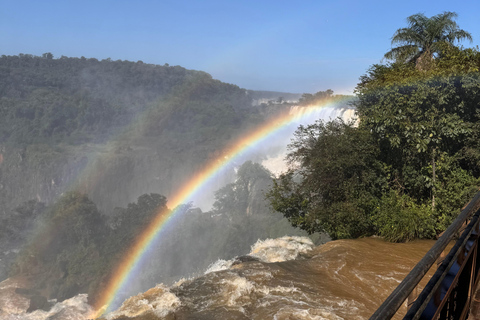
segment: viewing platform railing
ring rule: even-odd
[[[420,294],[411,305],[403,319],[466,319],[469,313],[471,302],[474,296],[474,291],[477,285],[479,277],[480,260],[478,252],[478,240],[480,220],[480,191],[475,196],[432,247],[370,318],[370,320],[386,320],[391,319],[439,257],[450,242],[461,230],[463,226],[467,225],[457,241]]]

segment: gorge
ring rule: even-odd
[[[39,57],[22,56],[0,58],[2,77],[10,79],[14,75],[18,81],[3,82],[1,129],[0,198],[2,217],[0,274],[5,281],[0,284],[1,317],[7,319],[86,319],[107,304],[106,318],[139,317],[189,317],[190,313],[200,311],[193,316],[207,319],[224,313],[239,318],[287,317],[326,318],[346,317],[341,311],[347,302],[353,311],[367,306],[371,302],[351,302],[352,296],[334,298],[337,293],[336,283],[326,288],[318,279],[336,279],[337,273],[321,275],[319,262],[331,264],[320,252],[338,247],[333,241],[324,247],[312,247],[328,241],[327,235],[317,234],[310,240],[305,232],[294,228],[278,213],[271,213],[262,194],[271,182],[272,172],[281,173],[287,144],[296,128],[319,119],[329,120],[340,116],[347,120],[354,114],[347,97],[340,97],[333,103],[305,106],[283,103],[253,104],[248,91],[214,80],[207,74],[178,67],[146,65],[142,63],[69,58],[51,60]],[[161,209],[173,219],[160,237],[137,260],[141,261],[128,281],[106,294],[114,272]],[[288,261],[277,262],[255,254],[247,255],[255,243]],[[403,273],[395,271],[377,277],[393,285]],[[405,254],[393,262],[405,270],[413,263]],[[292,294],[296,296],[288,310],[275,306]],[[373,241],[379,247],[381,239],[358,241],[363,250],[369,251]],[[117,311],[126,298],[152,288],[146,295],[133,298]],[[199,173],[204,176],[192,187],[185,187]],[[337,242],[340,251],[331,254],[336,257],[346,250],[342,242]],[[317,304],[312,302],[318,294],[326,297]],[[356,242],[346,242],[354,251]],[[342,270],[341,264],[331,270]],[[219,290],[220,296],[209,296]],[[316,289],[307,285],[313,281]]]

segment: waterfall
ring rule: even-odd
[[[274,141],[271,141],[269,146],[265,151],[265,158],[260,162],[276,176],[287,170],[287,163],[284,161],[288,151],[286,146],[290,143],[294,133],[300,125],[308,125],[313,124],[318,120],[331,121],[339,118],[346,122],[355,121],[355,125],[359,122],[355,118],[355,109],[349,106],[338,106],[321,108],[317,106],[301,107],[303,106],[292,106],[289,111],[289,113],[295,120],[291,122]]]

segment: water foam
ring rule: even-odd
[[[7,279],[0,283],[0,316],[5,317],[4,314],[11,314],[15,315],[24,313],[28,309],[30,302],[26,297],[16,294],[15,289],[21,287],[20,283],[12,279]]]
[[[152,314],[158,317],[165,317],[170,313],[174,312],[181,305],[181,301],[176,295],[171,292],[169,288],[162,284],[160,284],[153,288],[152,288],[145,292],[129,298],[123,302],[122,306],[117,310],[106,315],[106,319],[109,320],[115,319],[121,317],[134,317],[147,314]]]
[[[311,252],[313,245],[309,238],[297,237],[283,237],[278,239],[259,241],[252,248],[252,255],[257,255],[258,259],[249,259],[245,256],[230,260],[219,260],[209,268],[209,272],[198,278],[180,281],[169,288],[161,285],[156,297],[140,296],[130,304],[125,303],[126,312],[116,312],[117,320],[129,315],[147,318],[157,317],[171,319],[175,317],[197,319],[270,319],[285,320],[290,319],[311,320],[367,319],[376,303],[381,303],[381,297],[396,283],[390,277],[399,269],[395,263],[394,269],[381,276],[372,273],[372,267],[360,268],[355,262],[362,261],[361,266],[370,262],[373,267],[386,255],[383,251],[373,259],[370,255],[372,248],[385,247],[390,250],[391,243],[387,245],[374,239],[350,240],[341,240],[315,249]],[[166,302],[155,313],[152,309],[156,299],[174,300],[174,304]],[[272,260],[296,259],[301,253],[307,253],[304,260],[300,260],[275,264]],[[365,281],[355,281],[357,272]],[[368,256],[368,261],[360,260],[362,256]],[[369,282],[372,277],[380,281]],[[403,263],[404,257],[397,264]],[[172,295],[165,295],[167,291]],[[270,251],[276,252],[273,256]]]
[[[263,262],[281,262],[296,259],[299,254],[303,254],[313,249],[314,245],[311,239],[307,237],[289,236],[285,236],[280,238],[274,239],[259,240],[251,247],[251,251],[249,255],[259,258]]]
[[[283,308],[274,315],[273,320],[285,320],[289,319],[308,320],[342,320],[344,319],[326,310],[317,309],[313,308],[307,309]]]
[[[291,236],[285,236],[280,238],[272,239],[259,240],[251,247],[251,251],[248,255],[259,259],[260,261],[269,263],[274,262],[279,262],[297,259],[299,254],[306,253],[314,247],[312,240],[307,237]],[[226,260],[220,259],[209,265],[204,275],[211,273],[230,269],[238,259],[234,259]]]
[[[222,286],[224,295],[224,299],[226,300],[226,305],[232,307],[239,307],[250,303],[249,295],[255,290],[254,284],[243,277],[236,276],[230,279],[225,279],[219,282],[223,285]]]
[[[220,259],[214,262],[215,263],[210,264],[206,271],[203,273],[206,274],[216,272],[229,269],[233,264],[234,262],[234,260],[226,260]]]
[[[80,294],[71,298],[55,304],[49,311],[37,310],[27,314],[25,310],[23,312],[16,314],[10,314],[2,315],[2,319],[7,320],[40,320],[51,319],[74,320],[87,320],[89,315],[94,311],[87,302],[87,294]]]

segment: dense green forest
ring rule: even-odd
[[[480,167],[479,137],[480,133],[480,53],[477,48],[460,48],[454,45],[455,40],[471,39],[470,34],[458,28],[454,20],[456,14],[448,12],[429,18],[419,13],[406,19],[409,26],[398,30],[392,39],[393,49],[386,54],[387,63],[373,65],[361,79],[356,89],[358,99],[355,104],[360,125],[338,121],[326,123],[320,121],[313,125],[299,128],[291,145],[288,159],[294,168],[278,178],[268,195],[273,209],[282,212],[293,224],[310,232],[324,230],[334,238],[349,238],[376,234],[392,241],[404,241],[416,238],[433,238],[448,226],[479,187]]]
[[[62,57],[54,60],[51,54],[47,53],[41,57],[23,54],[16,56],[1,56],[0,64],[0,143],[62,142],[81,143],[105,139],[116,129],[121,128],[147,110],[151,122],[146,125],[145,134],[157,133],[151,126],[164,118],[166,113],[172,113],[176,116],[171,119],[168,127],[162,130],[185,129],[198,125],[208,128],[213,123],[218,124],[218,120],[228,120],[227,124],[231,126],[241,121],[237,114],[250,105],[250,98],[244,89],[215,80],[206,72],[188,70],[179,66],[162,66],[147,64],[140,62],[118,61]],[[211,110],[209,114],[195,113],[195,109],[204,107],[207,102]]]

